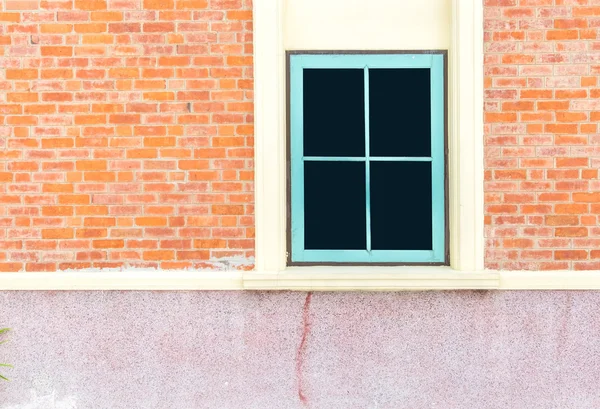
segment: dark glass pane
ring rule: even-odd
[[[364,90],[364,70],[354,69],[304,69],[304,156],[364,156],[365,147]]]
[[[366,249],[366,205],[365,162],[305,162],[305,249],[341,250]]]
[[[431,118],[430,69],[370,69],[369,75],[370,127],[370,156],[416,156],[431,157]]]
[[[432,201],[431,162],[371,162],[370,170],[371,214],[371,237],[373,250],[432,250]]]

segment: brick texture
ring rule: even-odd
[[[252,0],[0,0],[0,168],[0,271],[51,271],[78,268],[251,268],[254,253],[253,152]]]
[[[252,25],[251,0],[0,0],[0,230],[0,271],[49,271],[85,268],[251,268],[254,254]],[[600,38],[600,2],[596,0],[485,0],[485,175],[486,267],[502,269],[600,269],[600,183],[598,172],[600,164]]]
[[[488,268],[511,269],[573,269],[577,270],[600,269],[600,228],[597,223],[600,212],[600,181],[597,176],[600,165],[600,135],[597,128],[600,115],[600,40],[597,35],[600,24],[600,2],[596,0],[485,0],[485,167],[486,263]]]

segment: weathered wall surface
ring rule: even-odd
[[[413,409],[436,408],[453,409],[560,408],[597,409],[600,405],[600,391],[597,386],[600,375],[600,294],[593,292],[314,293],[263,292],[5,292],[0,294],[0,322],[12,326],[11,342],[0,347],[0,359],[15,363],[11,383],[0,383],[0,409],[234,409],[343,408]]]
[[[485,148],[486,164],[485,200],[487,249],[486,267],[497,269],[553,270],[558,269],[592,270],[600,268],[600,229],[597,225],[600,212],[600,182],[597,177],[600,158],[598,127],[600,112],[598,76],[600,72],[600,43],[598,39],[600,24],[600,9],[596,0],[485,0]]]

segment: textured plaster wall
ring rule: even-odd
[[[600,405],[600,336],[599,292],[454,292],[432,293],[355,293],[217,292],[0,292],[0,322],[14,328],[10,343],[0,347],[0,358],[17,364],[11,373],[12,383],[0,383],[0,409],[193,409],[380,408],[400,409],[555,408],[597,409]]]

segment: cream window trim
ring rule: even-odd
[[[600,271],[504,271],[499,273],[499,289],[508,290],[600,290]]]
[[[453,0],[452,11],[452,48],[450,52],[450,102],[449,172],[450,192],[450,245],[451,267],[464,271],[471,270],[480,271],[484,269],[484,174],[483,101],[483,2],[468,0]]]
[[[209,271],[185,271],[181,270],[161,271],[146,269],[132,269],[127,271],[85,270],[45,273],[0,273],[0,291],[7,290],[127,290],[238,290],[243,288],[243,272]]]
[[[492,272],[459,272],[449,267],[325,267],[288,267],[284,272],[256,274],[245,274],[243,280],[244,288],[260,290],[286,290],[357,291],[430,290],[465,289],[498,289],[500,282],[499,274]]]
[[[253,13],[254,39],[254,72],[255,90],[254,97],[255,109],[254,113],[255,129],[255,177],[256,269],[260,271],[279,271],[285,269],[286,257],[286,199],[285,120],[285,53],[283,45],[283,13],[282,0],[255,0]]]
[[[449,109],[449,187],[451,268],[429,267],[424,270],[416,267],[411,270],[416,274],[428,274],[432,278],[423,277],[434,288],[463,288],[464,283],[485,288],[489,285],[489,277],[484,271],[483,174],[483,5],[469,0],[452,0],[452,45],[449,51]],[[277,288],[277,283],[307,283],[312,279],[322,282],[330,280],[328,286],[355,284],[355,289],[367,289],[372,285],[365,279],[355,277],[344,268],[336,268],[333,276],[313,267],[286,268],[286,178],[285,143],[286,104],[285,51],[283,43],[283,0],[254,0],[255,77],[256,221],[256,271],[245,275],[246,288]],[[386,269],[384,288],[414,288],[404,268]],[[368,267],[369,274],[374,275],[379,274],[377,268]],[[470,274],[475,284],[463,279],[463,274]],[[298,275],[306,275],[305,280],[297,279]],[[453,281],[456,287],[448,284]],[[344,282],[343,275],[349,279]]]
[[[13,290],[44,290],[48,291],[73,290],[129,290],[160,291],[221,290],[225,291],[240,290],[287,290],[310,291],[398,291],[467,289],[490,290],[600,290],[600,271],[457,271],[448,267],[434,268],[423,267],[391,268],[380,267],[370,268],[358,267],[346,268],[316,267],[306,271],[293,268],[277,273],[270,272],[180,271],[159,271],[142,269],[125,271],[82,271],[50,273],[0,273],[0,291]]]

